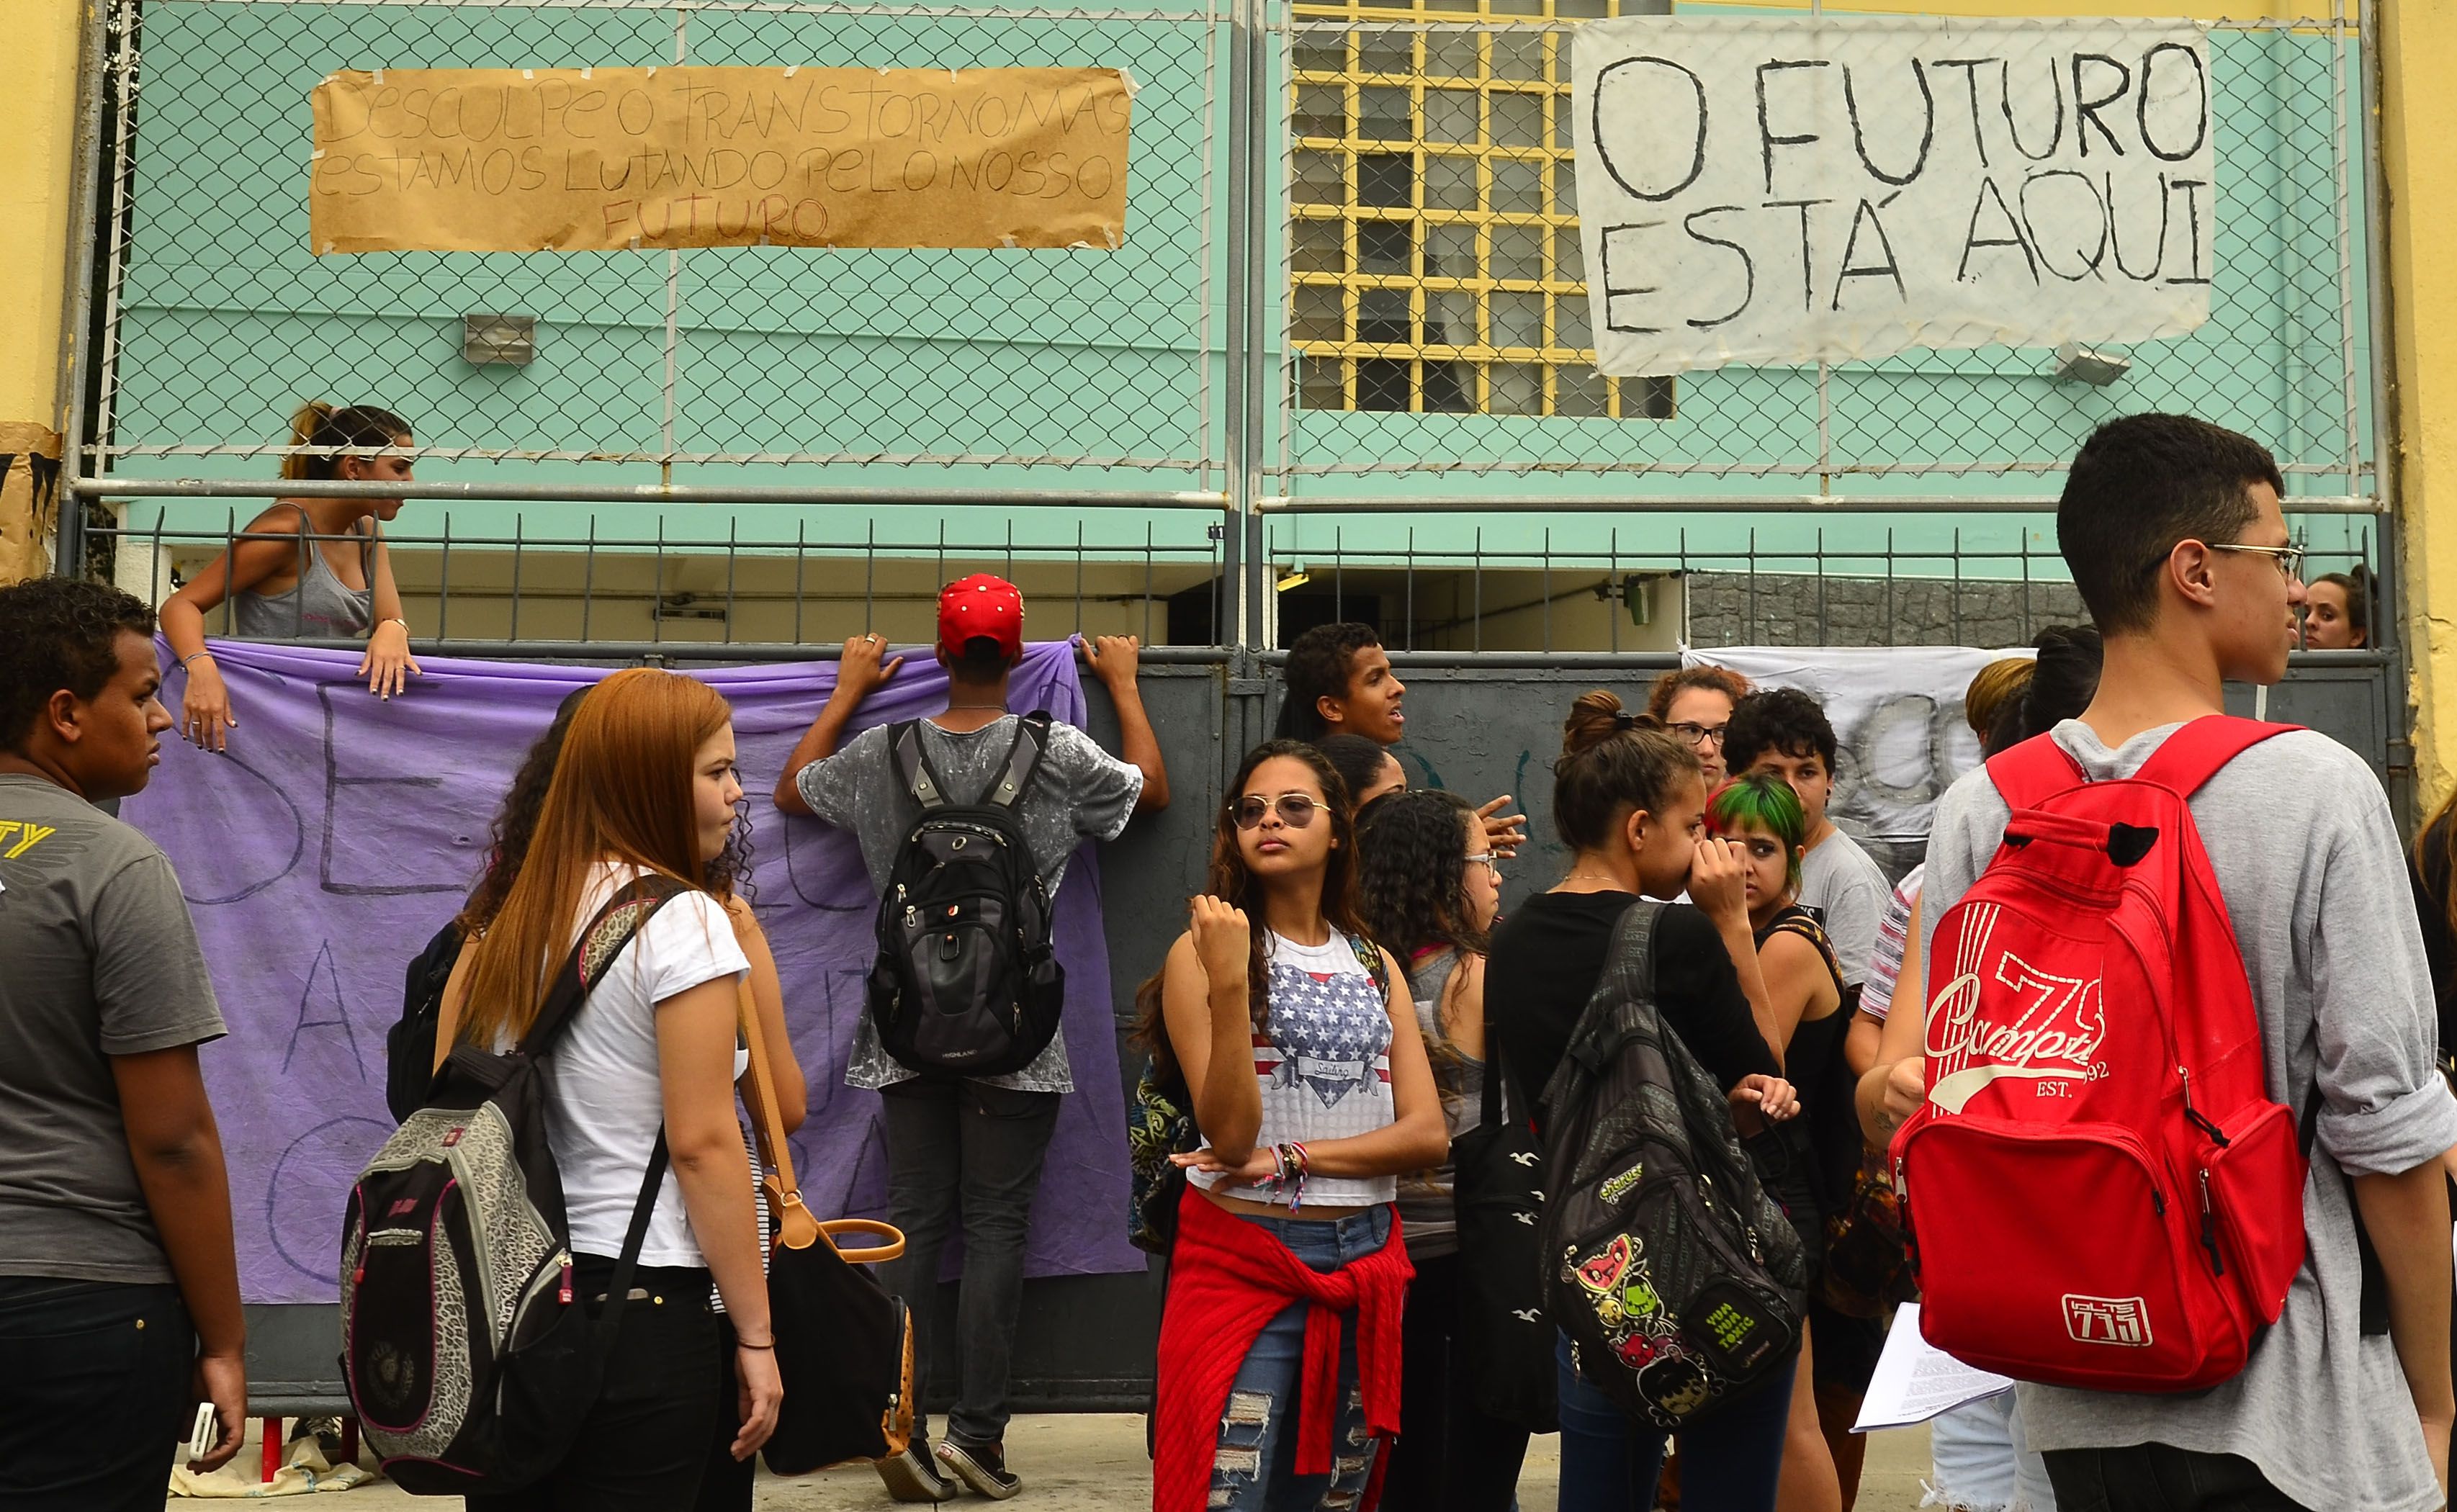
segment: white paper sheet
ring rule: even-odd
[[[1956,1406],[2012,1389],[2012,1378],[1972,1368],[1927,1344],[1920,1332],[1918,1304],[1907,1304],[1898,1309],[1853,1431],[1859,1433],[1918,1424]]]

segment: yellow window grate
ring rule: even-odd
[[[1536,23],[1612,13],[1619,0],[1473,0],[1449,6],[1421,2],[1416,7],[1299,4],[1298,22],[1341,21],[1345,27],[1299,26],[1293,33],[1290,103],[1290,339],[1295,357],[1295,402],[1300,408],[1657,419],[1673,416],[1671,379],[1609,380],[1595,371],[1577,220],[1570,129],[1570,33]],[[1435,30],[1410,23],[1477,22],[1484,30]]]

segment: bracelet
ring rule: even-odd
[[[214,654],[209,649],[178,658],[177,666],[184,672],[193,660],[200,658],[214,659]]]
[[[379,626],[385,624],[398,624],[403,629],[405,635],[411,633],[411,628],[408,622],[404,618],[398,616],[390,616],[377,622]]]
[[[737,1348],[758,1351],[772,1351],[775,1348],[773,1341],[766,1343],[753,1343],[737,1338],[735,1342]]]

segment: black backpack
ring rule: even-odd
[[[564,1194],[547,1136],[544,1058],[584,1005],[591,984],[679,885],[650,876],[621,890],[581,935],[522,1045],[506,1055],[456,1046],[424,1100],[360,1173],[347,1204],[340,1268],[341,1373],[353,1408],[386,1473],[413,1495],[481,1495],[518,1490],[558,1466],[596,1399],[604,1356],[620,1325],[631,1277],[670,1155],[660,1129],[600,1318],[575,1294]]]
[[[888,730],[889,752],[899,778],[922,811],[898,852],[877,913],[878,958],[868,981],[868,1007],[887,1054],[921,1073],[980,1077],[1022,1070],[1044,1050],[1058,1032],[1063,1001],[1064,973],[1053,954],[1049,897],[1030,852],[1016,810],[1044,756],[1051,720],[1045,712],[1026,715],[987,792],[970,805],[951,802],[923,745],[919,720],[897,723]]]
[[[1797,1350],[1805,1303],[1806,1260],[1800,1236],[1765,1191],[1733,1128],[1724,1095],[1663,1023],[1654,1004],[1654,940],[1664,904],[1641,900],[1616,922],[1603,971],[1544,1094],[1549,1191],[1540,1226],[1547,1313],[1569,1338],[1580,1375],[1635,1419],[1670,1431],[1700,1421],[1765,1382]]]
[[[465,942],[457,917],[445,923],[407,966],[402,1017],[387,1032],[386,1103],[397,1123],[407,1120],[424,1102],[435,1078],[435,1052],[442,1000]]]

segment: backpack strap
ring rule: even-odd
[[[1380,993],[1385,1008],[1389,1005],[1392,990],[1392,983],[1380,950],[1369,941],[1359,936],[1348,935],[1346,939],[1351,948]]]
[[[889,728],[887,737],[892,760],[901,784],[923,811],[948,806],[944,785],[929,757],[919,734],[920,720],[899,721]]]
[[[1599,1075],[1608,1058],[1600,1045],[1623,999],[1615,989],[1625,976],[1631,994],[1627,1001],[1652,1012],[1654,996],[1654,943],[1658,924],[1666,905],[1654,900],[1642,898],[1627,906],[1615,922],[1598,982],[1570,1034],[1565,1051],[1538,1100],[1547,1119],[1582,1076]]]
[[[1026,792],[1045,754],[1053,716],[1044,709],[1022,716],[1001,770],[979,801],[983,806],[1013,810]]]
[[[2035,808],[2051,797],[2088,780],[2087,776],[2075,759],[2046,733],[2016,744],[1986,761],[1989,777],[2011,810]]]
[[[597,1323],[597,1340],[601,1357],[611,1350],[631,1288],[631,1280],[669,1166],[670,1152],[667,1131],[661,1123],[651,1150],[643,1183],[607,1294],[607,1305]]]
[[[2342,1174],[2356,1232],[2361,1283],[2359,1297],[2359,1336],[2385,1336],[2390,1332],[2389,1305],[2385,1269],[2364,1222],[2351,1179]],[[2298,1138],[2299,1152],[2308,1165],[2316,1153],[2318,1122],[2324,1103],[2317,1065],[2299,1118]]]
[[[620,952],[663,904],[688,888],[658,874],[646,874],[618,889],[584,930],[565,961],[532,1025],[516,1048],[531,1058],[547,1053],[586,1001],[596,975]]]
[[[2229,762],[2248,749],[2274,736],[2303,728],[2296,725],[2268,723],[2224,715],[2208,715],[2193,720],[2172,734],[2135,775],[2136,779],[2167,787],[2187,799]]]

